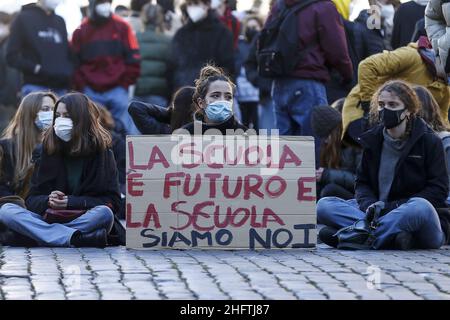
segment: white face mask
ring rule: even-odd
[[[35,120],[35,123],[38,128],[43,131],[50,127],[52,125],[53,117],[53,111],[39,111]]]
[[[58,6],[61,2],[61,0],[44,0],[43,3],[44,6],[48,9],[52,11],[54,11]]]
[[[102,17],[107,18],[111,16],[112,10],[111,3],[108,2],[97,5],[95,8],[95,10],[98,15]]]
[[[191,19],[192,22],[196,23],[200,21],[206,17],[208,13],[206,9],[201,6],[197,5],[192,5],[187,7],[187,11],[190,19]]]
[[[73,121],[69,118],[58,117],[55,120],[54,130],[56,135],[62,140],[66,142],[70,141],[72,137]]]

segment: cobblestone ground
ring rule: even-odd
[[[322,245],[314,251],[204,251],[136,251],[123,248],[92,249],[46,248],[22,248],[0,247],[0,299],[6,299],[203,299],[275,299],[279,300],[302,299],[450,299],[450,246],[440,250],[403,252],[397,251],[363,252],[337,251]]]

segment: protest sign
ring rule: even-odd
[[[170,136],[131,136],[127,138],[127,208],[126,213],[127,247],[137,249],[186,249],[190,248],[211,249],[268,249],[313,248],[316,243],[316,201],[314,143],[311,137],[229,136],[197,136],[174,135]]]

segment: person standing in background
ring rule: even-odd
[[[184,86],[193,86],[194,82],[204,65],[211,62],[225,70],[227,74],[234,75],[234,57],[233,40],[231,32],[220,22],[213,10],[211,10],[211,0],[186,0],[186,8],[189,19],[187,23],[176,33],[173,39],[171,49],[172,82],[174,91]]]
[[[71,87],[71,80],[73,73],[73,62],[69,46],[66,25],[63,19],[54,13],[55,8],[59,5],[60,0],[39,0],[38,2],[23,6],[21,11],[11,26],[9,40],[6,51],[6,59],[9,65],[21,71],[24,83],[21,90],[22,97],[32,92],[50,90],[59,95],[63,95]]]
[[[135,84],[140,74],[140,56],[138,42],[129,24],[119,17],[112,13],[111,0],[90,0],[89,16],[74,33],[71,44],[77,59],[77,67],[75,75],[75,86],[77,90],[83,92],[93,100],[103,105],[111,112],[116,123],[121,122],[125,128],[128,134],[139,134],[127,111],[128,101],[129,101],[128,88]]]
[[[11,107],[17,108],[16,107],[18,103],[18,93],[20,89],[20,85],[21,81],[19,71],[14,68],[9,67],[6,60],[6,52],[8,40],[10,32],[10,25],[13,20],[13,16],[3,12],[0,12],[0,106]]]
[[[417,22],[424,17],[425,8],[429,1],[430,0],[416,0],[412,1],[409,1],[401,4],[394,16],[394,26],[393,30],[391,43],[394,50],[400,47],[405,46],[410,43],[414,32],[415,28]]]
[[[211,0],[211,7],[217,14],[221,22],[232,32],[233,36],[233,40],[234,48],[237,48],[238,44],[239,37],[241,30],[241,23],[237,18],[233,16],[232,11],[229,7],[226,0]]]
[[[169,70],[170,46],[171,39],[164,34],[164,13],[162,7],[158,5],[148,4],[143,7],[141,15],[145,31],[137,34],[141,54],[142,64],[142,68],[141,76],[136,83],[135,99],[141,101],[163,107],[167,107],[170,94],[168,75]]]

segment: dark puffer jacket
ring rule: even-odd
[[[170,94],[168,75],[169,70],[168,66],[170,55],[170,45],[171,39],[165,35],[158,33],[152,28],[148,28],[145,32],[137,34],[137,39],[139,44],[141,57],[141,75],[137,82],[135,95],[139,96],[156,95],[168,98]]]
[[[178,31],[173,38],[171,52],[171,63],[173,70],[173,89],[176,90],[184,86],[193,86],[195,79],[197,79],[202,68],[206,63],[211,62],[220,67],[225,69],[229,74],[234,75],[234,59],[233,40],[231,32],[223,25],[213,12],[210,12],[207,18],[197,23],[189,22]]]

